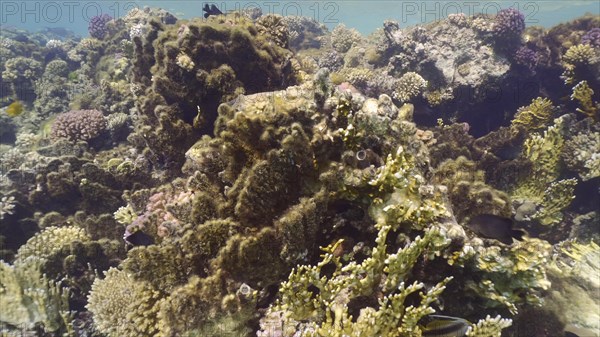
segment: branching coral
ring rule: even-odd
[[[529,132],[538,131],[547,127],[551,121],[554,112],[554,108],[551,101],[546,98],[538,97],[531,102],[528,106],[519,108],[512,122],[512,125],[521,125],[526,128]]]
[[[540,209],[531,217],[544,225],[552,225],[562,220],[562,210],[568,206],[574,197],[573,193],[576,183],[576,179],[555,180],[559,177],[560,154],[564,147],[563,124],[564,118],[557,118],[553,126],[549,127],[542,135],[534,134],[525,141],[523,156],[532,163],[532,175],[517,184],[511,193],[513,199],[524,201],[528,200],[538,205]]]
[[[421,302],[415,306],[404,304],[406,297],[423,289],[424,285],[418,282],[406,284],[406,276],[420,255],[427,251],[437,251],[447,243],[437,228],[427,230],[422,238],[418,236],[413,242],[394,254],[386,254],[386,238],[392,226],[380,224],[376,245],[371,256],[360,263],[352,262],[344,266],[334,252],[340,241],[324,249],[321,262],[315,266],[301,266],[292,272],[288,280],[281,285],[281,299],[274,307],[270,308],[271,313],[283,310],[282,331],[286,331],[286,335],[297,333],[301,336],[358,336],[362,335],[401,336],[408,334],[420,334],[418,323],[421,318],[435,311],[429,306],[441,293],[451,278],[446,278],[426,292],[420,292]],[[379,301],[379,308],[368,306],[353,315],[349,313],[349,308],[356,300],[374,295],[378,291],[383,291],[384,298]],[[335,268],[331,277],[321,277],[323,268],[332,264]],[[297,329],[298,322],[305,322],[303,328]],[[270,336],[268,331],[263,331],[261,336]],[[377,290],[384,279],[383,288]]]
[[[432,186],[426,185],[424,178],[415,166],[414,158],[400,146],[396,153],[388,155],[385,165],[377,169],[374,177],[367,182],[378,191],[369,210],[370,215],[375,221],[389,223],[396,229],[403,224],[410,224],[411,227],[419,229],[425,227],[433,219],[445,215],[447,211],[443,205],[440,194],[435,192]]]
[[[153,289],[147,283],[137,281],[125,271],[112,268],[106,272],[103,279],[98,278],[94,283],[88,299],[87,309],[94,314],[94,323],[99,331],[113,337],[136,336],[154,336],[158,329],[156,322],[158,292]]]
[[[418,74],[413,72],[408,72],[399,79],[397,83],[397,87],[393,94],[394,98],[402,102],[406,102],[410,100],[420,94],[427,86],[427,81],[422,77]]]
[[[52,125],[51,134],[53,138],[66,138],[72,141],[80,141],[78,140],[88,141],[100,135],[106,128],[106,121],[102,112],[95,110],[74,110],[57,115]]]
[[[590,117],[596,118],[600,118],[600,103],[593,101],[594,90],[588,85],[587,81],[582,81],[573,87],[572,91],[571,100],[577,100],[582,108],[577,108],[577,111]]]
[[[566,141],[564,150],[561,155],[568,168],[577,172],[584,181],[595,178],[600,176],[600,126],[589,119],[581,122],[576,125],[577,131],[571,138]]]
[[[43,259],[50,257],[53,254],[61,250],[65,246],[67,246],[76,241],[88,241],[90,239],[83,229],[72,226],[68,226],[66,227],[48,227],[43,230],[27,241],[27,243],[20,247],[17,254],[17,261],[24,260],[32,256]]]
[[[486,318],[481,320],[467,331],[466,336],[473,337],[501,337],[501,330],[510,326],[513,322],[509,319],[504,319],[499,316],[492,318],[488,315]]]
[[[361,37],[360,33],[354,29],[348,29],[345,25],[341,24],[336,26],[331,33],[331,41],[333,48],[337,51],[341,53],[345,53],[356,43],[360,41]]]
[[[499,11],[496,16],[494,22],[493,31],[496,36],[503,37],[512,37],[519,36],[525,29],[525,17],[523,13],[514,8],[507,8]]]
[[[69,289],[61,287],[60,283],[47,278],[41,271],[42,259],[33,256],[16,262],[13,266],[0,260],[0,309],[0,331],[7,336],[12,336],[11,329],[15,336],[23,333],[23,329],[34,329],[36,324],[40,324],[44,332],[65,336],[74,336],[71,324],[72,316],[69,310]]]
[[[570,47],[563,56],[563,61],[569,64],[576,65],[574,66],[581,65],[593,64],[597,62],[599,56],[596,50],[591,45],[587,44],[581,44]]]
[[[472,247],[466,246],[458,258],[459,264],[472,267],[481,277],[481,281],[475,282],[471,281],[467,282],[467,288],[473,291],[482,297],[488,299],[487,307],[503,306],[509,309],[513,314],[517,313],[519,305],[526,303],[538,305],[542,302],[541,292],[551,287],[546,274],[551,253],[551,245],[545,241],[537,239],[527,239],[506,247],[493,246],[487,247]]]

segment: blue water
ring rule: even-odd
[[[238,1],[211,1],[224,11],[241,9],[247,7],[260,7],[264,13],[273,13],[285,15],[299,15],[312,17],[331,28],[340,23],[357,29],[364,34],[370,33],[382,26],[384,20],[389,19],[397,21],[404,25],[412,25],[446,18],[447,14],[461,12],[466,14],[481,13],[495,14],[501,8],[516,7],[526,15],[527,24],[548,27],[573,19],[586,13],[600,14],[600,1],[595,0],[577,1],[422,1],[354,1]],[[180,18],[202,17],[202,6],[206,1],[23,1],[3,0],[0,4],[0,23],[2,27],[13,26],[34,31],[49,27],[62,27],[67,28],[81,35],[87,35],[87,27],[90,18],[101,13],[106,13],[114,17],[124,16],[131,8],[147,6],[165,8]]]

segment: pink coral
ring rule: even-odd
[[[107,124],[102,112],[95,110],[73,110],[68,112],[57,115],[51,127],[51,134],[52,138],[66,138],[73,141],[84,140],[82,141],[87,141],[100,135],[106,128]]]

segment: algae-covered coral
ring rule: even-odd
[[[516,8],[501,9],[496,15],[451,14],[447,19],[408,27],[390,20],[368,37],[343,24],[329,28],[312,18],[264,13],[257,8],[229,11],[205,6],[205,18],[179,19],[161,8],[134,9],[121,18],[103,14],[89,19],[89,37],[77,38],[54,29],[33,33],[9,27],[0,31],[0,214],[0,334],[4,336],[324,336],[510,336],[560,337],[574,327],[598,333],[597,314],[589,310],[597,301],[599,191],[600,145],[599,132],[598,17],[590,15],[550,28],[526,27],[526,16]]]

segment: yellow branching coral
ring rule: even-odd
[[[481,320],[476,324],[469,328],[465,336],[474,337],[501,337],[501,330],[508,327],[512,325],[512,320],[508,319],[504,319],[499,316],[492,318],[488,315],[485,319]]]
[[[598,55],[593,46],[586,44],[579,44],[571,47],[567,50],[563,57],[563,61],[569,64],[575,65],[586,64],[592,64],[597,62]]]
[[[509,247],[493,246],[475,249],[465,256],[467,260],[459,261],[463,264],[470,264],[478,271],[482,273],[482,281],[477,283],[473,282],[467,286],[481,296],[490,300],[489,306],[495,306],[499,304],[506,307],[513,313],[517,314],[517,304],[527,303],[536,304],[541,304],[540,291],[551,287],[546,275],[552,246],[548,242],[537,239],[526,239],[516,243]]]
[[[125,271],[112,268],[105,272],[105,279],[97,278],[93,283],[86,308],[94,314],[94,323],[99,331],[111,337],[146,336],[155,336],[158,331],[157,317],[158,307],[157,303],[161,295],[145,282],[134,280],[132,276]]]
[[[409,72],[405,74],[398,80],[397,87],[393,94],[393,97],[398,100],[404,102],[410,101],[410,100],[418,95],[427,87],[428,83],[422,76],[414,72]]]
[[[324,249],[323,260],[315,266],[300,266],[290,274],[288,281],[284,282],[280,288],[281,298],[276,305],[270,308],[271,313],[283,310],[284,325],[282,329],[294,333],[296,325],[299,321],[309,321],[310,325],[298,332],[302,336],[321,336],[326,337],[359,336],[363,335],[388,337],[412,335],[417,336],[421,333],[418,323],[421,318],[435,311],[429,305],[437,299],[451,278],[447,278],[428,290],[420,292],[421,302],[418,306],[407,306],[403,303],[407,296],[423,289],[425,284],[418,282],[405,284],[407,273],[425,251],[432,252],[439,251],[449,243],[436,227],[426,230],[422,238],[418,237],[410,244],[394,254],[386,254],[386,238],[391,229],[389,225],[378,224],[379,232],[372,255],[361,263],[353,262],[343,266],[339,257],[333,253],[338,242]],[[348,311],[348,304],[354,297],[374,295],[382,279],[386,280],[382,290],[384,297],[379,302],[378,308],[368,307],[362,310],[358,316],[353,318]],[[331,277],[321,277],[322,268],[333,264],[336,268]]]
[[[573,198],[576,181],[571,179],[558,181],[560,157],[565,142],[563,135],[563,118],[557,118],[554,125],[548,128],[543,135],[534,134],[527,139],[524,144],[524,156],[533,164],[531,177],[517,185],[510,195],[515,200],[527,200],[538,204],[541,210],[534,215],[531,219],[537,220],[544,225],[553,225],[562,219],[562,210],[568,206]]]
[[[415,167],[415,159],[400,146],[395,155],[389,154],[384,165],[378,168],[374,178],[370,180],[369,184],[376,187],[385,197],[376,196],[369,210],[371,217],[377,222],[393,224],[395,230],[402,223],[409,223],[415,228],[419,229],[430,223],[433,218],[448,214],[439,195],[432,186],[426,186],[424,178]]]
[[[600,60],[600,55],[594,47],[588,44],[578,44],[570,47],[565,53],[562,58],[564,71],[561,77],[565,79],[565,84],[571,84],[576,83],[577,80],[582,78],[584,73],[588,71],[590,67],[595,66]]]
[[[52,226],[47,228],[30,238],[24,245],[20,247],[17,253],[17,261],[21,261],[31,256],[35,256],[41,258],[47,258],[59,251],[65,246],[67,246],[76,241],[89,241],[90,239],[83,229],[75,226],[61,227]]]
[[[550,99],[538,97],[531,102],[528,106],[519,108],[512,122],[512,126],[520,125],[524,126],[530,132],[539,130],[547,127],[551,120],[554,108]]]
[[[33,256],[20,260],[12,266],[0,260],[0,322],[16,327],[31,329],[37,324],[41,324],[45,332],[66,336],[74,336],[71,323],[72,317],[69,307],[69,292],[67,288],[62,288],[59,283],[49,279],[41,272],[42,259]]]
[[[594,103],[592,99],[594,92],[588,84],[587,81],[581,81],[573,88],[573,92],[571,96],[571,100],[577,100],[582,108],[577,108],[577,111],[586,115],[590,117],[597,118],[600,109],[598,103]]]
[[[540,209],[530,217],[536,219],[542,224],[547,225],[555,224],[561,221],[563,217],[562,212],[571,202],[575,198],[574,191],[578,181],[574,178],[552,182],[544,191]]]

